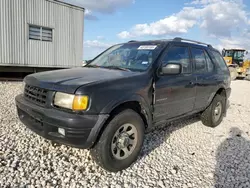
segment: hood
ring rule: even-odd
[[[83,68],[78,67],[80,68],[65,69],[61,70],[49,71],[37,73],[32,74],[25,77],[25,83],[34,86],[54,91],[58,91],[70,93],[75,93],[76,89],[81,86],[83,85],[92,84],[96,82],[102,82],[119,79],[124,77],[128,77],[140,74],[139,72],[133,72],[118,70],[107,69],[101,68],[95,68],[81,67]]]

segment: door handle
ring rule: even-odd
[[[195,84],[192,80],[191,82],[190,80],[189,85],[195,85]]]
[[[196,83],[192,81],[188,81],[190,82],[185,86],[189,88],[190,88],[194,87]]]

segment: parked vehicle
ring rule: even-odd
[[[243,78],[250,79],[250,60],[249,58],[245,58],[249,52],[244,49],[223,49],[222,54],[229,68],[231,76],[231,79],[234,80],[239,77]]]
[[[116,172],[128,167],[138,158],[144,139],[144,134],[159,124],[193,114],[199,113],[203,124],[210,127],[218,127],[226,113],[226,104],[231,92],[230,86],[231,80],[228,68],[220,52],[214,49],[211,45],[186,39],[176,38],[172,40],[142,41],[133,41],[115,45],[106,50],[83,67],[39,73],[29,75],[24,79],[25,85],[24,93],[16,97],[17,110],[20,120],[33,131],[45,138],[59,143],[75,147],[89,149],[94,160],[106,170]]]

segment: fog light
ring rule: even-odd
[[[64,136],[65,136],[65,129],[61,128],[58,128],[58,133],[59,133]]]

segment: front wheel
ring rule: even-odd
[[[144,123],[139,114],[132,110],[128,109],[121,112],[112,119],[108,124],[98,141],[90,151],[92,157],[96,162],[100,166],[105,169],[112,172],[116,172],[125,169],[131,165],[137,158],[140,152],[143,143],[144,135]]]
[[[222,96],[217,94],[214,98],[212,102],[209,106],[201,115],[201,119],[203,124],[210,127],[215,127],[219,125],[222,122],[224,113],[226,109],[226,101],[225,97]]]

